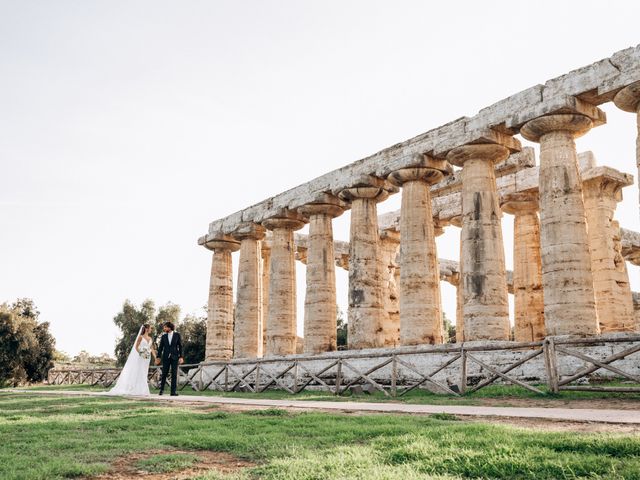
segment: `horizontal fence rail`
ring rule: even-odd
[[[631,393],[640,392],[640,355],[628,359],[640,351],[640,335],[629,334],[586,338],[551,337],[539,342],[478,342],[437,346],[406,347],[371,351],[347,351],[322,354],[206,362],[179,366],[178,379],[180,391],[189,388],[195,391],[213,390],[226,392],[239,391],[258,393],[271,389],[282,390],[294,395],[306,390],[322,390],[338,395],[365,392],[379,392],[385,396],[399,397],[419,388],[447,395],[460,396],[475,392],[492,384],[510,384],[540,395],[568,390]],[[114,386],[121,370],[116,368],[50,370],[48,380],[51,385],[76,384],[99,385],[106,388]],[[148,378],[150,385],[159,387],[161,367],[150,366]],[[618,386],[622,382],[634,385]]]

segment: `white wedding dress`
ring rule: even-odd
[[[115,386],[107,393],[110,395],[125,395],[146,396],[150,395],[148,380],[148,375],[150,360],[151,357],[147,358],[143,358],[135,347],[137,339],[133,347],[117,381]],[[151,343],[142,337],[138,348],[141,350],[147,349],[151,352]]]

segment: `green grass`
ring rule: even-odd
[[[371,415],[355,416],[320,413],[293,413],[278,409],[232,413],[210,408],[191,409],[114,398],[46,396],[0,392],[0,477],[4,480],[61,479],[105,473],[114,458],[130,453],[157,450],[188,450],[195,456],[203,450],[226,452],[257,465],[229,476],[211,472],[198,478],[205,480],[268,480],[373,479],[486,478],[509,479],[640,479],[640,436],[533,431],[503,426],[452,420],[442,416]],[[176,465],[177,458],[164,461],[151,457],[148,468]]]
[[[393,402],[412,404],[449,405],[485,405],[487,399],[494,399],[493,406],[512,406],[512,401],[516,399],[542,399],[562,401],[573,400],[579,405],[581,401],[617,398],[631,400],[640,400],[640,393],[587,392],[581,391],[562,391],[558,394],[539,395],[518,386],[497,384],[488,386],[476,392],[470,393],[462,397],[458,397],[436,394],[424,389],[416,389],[403,396],[395,397],[388,397],[377,391],[372,394],[351,395],[348,391],[345,395],[336,396],[328,392],[306,390],[294,395],[282,390],[268,390],[259,394],[240,392],[224,392],[209,390],[202,392],[197,392],[188,387],[180,391],[180,395],[199,395],[238,398],[283,399],[325,401]],[[40,390],[68,390],[91,391],[105,391],[103,387],[93,387],[86,385],[59,385],[55,386],[37,386],[28,388]],[[536,386],[543,391],[547,393],[547,386],[543,385]],[[607,383],[606,385],[615,386],[621,383]],[[151,393],[157,393],[156,389]]]
[[[196,455],[180,453],[174,454],[159,454],[136,461],[136,467],[140,470],[152,473],[164,473],[181,470],[185,469],[192,466],[201,459]]]

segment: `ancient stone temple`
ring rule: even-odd
[[[532,342],[559,335],[590,337],[608,333],[640,331],[639,308],[629,284],[627,263],[640,264],[640,236],[621,227],[614,214],[625,187],[633,184],[633,176],[599,164],[591,152],[578,153],[575,140],[597,128],[609,128],[601,105],[610,102],[624,111],[635,114],[639,132],[636,141],[636,166],[640,171],[640,45],[505,98],[470,117],[459,118],[209,224],[207,232],[197,242],[212,252],[206,352],[207,360],[245,359],[303,354],[317,355],[336,350],[336,268],[348,269],[348,335],[348,349],[399,348],[448,342],[443,330],[440,281],[448,282],[457,287],[456,342],[495,341]],[[459,229],[460,259],[439,259],[435,241],[445,228]],[[502,221],[513,217],[513,271],[506,270]],[[344,214],[350,215],[349,242],[333,238],[333,219]],[[306,291],[296,292],[296,260],[306,264]],[[387,198],[396,194],[401,196],[401,210],[379,215]],[[304,297],[304,318],[297,319],[297,297]],[[508,294],[514,294],[514,311],[509,312]],[[233,278],[233,261],[238,261],[237,279]],[[308,224],[308,236],[295,233]],[[600,162],[606,162],[607,152],[599,152]]]

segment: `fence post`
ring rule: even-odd
[[[260,392],[260,363],[259,359],[256,363],[256,380],[254,388],[255,388],[257,394],[258,393]]]
[[[393,397],[397,397],[397,359],[395,354],[393,354],[392,357],[392,364],[391,385],[391,393]]]
[[[298,362],[297,359],[294,363],[294,368],[293,385],[293,389],[294,395],[298,393],[297,387],[298,383],[298,377],[299,373],[298,368]]]
[[[547,370],[548,384],[550,391],[555,394],[559,393],[557,358],[557,354],[555,349],[555,345],[553,337],[547,337],[543,347],[544,350],[545,366]]]
[[[467,381],[467,357],[466,352],[463,345],[461,345],[461,370],[460,385],[459,389],[462,396],[466,393]]]
[[[338,359],[337,367],[337,371],[335,385],[335,395],[339,395],[340,391],[341,375],[342,367],[342,363],[341,359]]]

